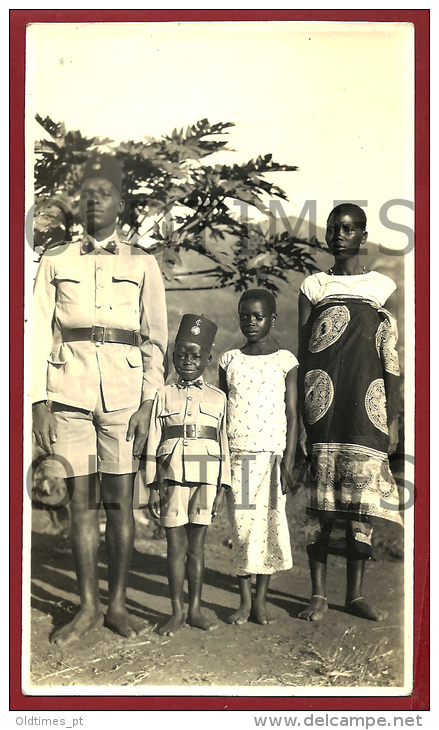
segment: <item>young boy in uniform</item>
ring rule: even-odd
[[[210,352],[217,329],[215,324],[203,316],[187,314],[182,318],[176,338],[172,362],[180,379],[157,394],[153,409],[147,447],[146,482],[151,487],[149,503],[150,512],[155,519],[160,518],[166,532],[167,544],[167,570],[173,616],[159,630],[159,634],[171,636],[185,624],[183,589],[186,567],[188,584],[188,623],[205,631],[218,627],[200,612],[204,565],[204,543],[208,526],[221,508],[225,488],[230,488],[230,465],[226,429],[226,398],[222,391],[203,381],[202,375],[211,358]]]
[[[152,255],[123,239],[116,231],[116,222],[124,207],[122,196],[122,168],[114,156],[103,154],[89,159],[85,167],[80,196],[80,211],[84,225],[83,239],[48,250],[41,259],[34,287],[34,357],[33,428],[37,443],[50,455],[45,464],[46,475],[66,478],[71,510],[70,535],[80,598],[80,610],[71,622],[54,633],[52,641],[68,644],[104,622],[99,594],[97,554],[100,539],[98,512],[101,500],[107,513],[106,536],[109,594],[105,625],[126,638],[138,632],[126,609],[125,596],[134,538],[133,495],[134,478],[146,439],[152,405],[157,389],[163,386],[163,363],[167,342],[167,320],[164,285],[157,262]]]

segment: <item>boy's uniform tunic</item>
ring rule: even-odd
[[[205,382],[201,378],[193,384],[183,381],[167,386],[157,393],[152,413],[147,446],[146,481],[148,485],[175,482],[177,486],[172,491],[199,487],[199,485],[210,485],[212,489],[203,490],[214,498],[218,486],[223,485],[230,488],[230,465],[226,426],[226,399],[224,393],[217,388]],[[200,507],[210,523],[209,503]],[[205,501],[212,503],[209,495]]]
[[[135,412],[144,400],[153,399],[157,390],[163,383],[163,360],[167,345],[167,320],[164,285],[159,267],[154,257],[139,247],[131,244],[115,232],[103,247],[86,234],[79,241],[62,245],[45,253],[41,260],[35,281],[33,314],[34,370],[33,402],[45,400],[93,413],[98,403],[103,413],[125,410]]]

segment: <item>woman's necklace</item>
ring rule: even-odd
[[[335,271],[333,267],[331,267],[328,271],[327,273],[330,275],[335,276],[333,275],[343,276],[350,275],[343,272]],[[354,274],[357,275],[361,275],[366,273],[366,270],[364,266],[363,265],[361,273],[359,274]]]

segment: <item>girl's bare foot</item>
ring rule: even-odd
[[[348,612],[353,615],[370,620],[377,621],[381,621],[386,619],[388,615],[388,611],[373,608],[363,597],[359,597],[350,601],[346,601],[345,607]]]
[[[307,608],[305,609],[299,614],[299,618],[309,621],[320,621],[323,617],[324,612],[328,609],[326,597],[318,595],[313,595],[309,604]]]
[[[173,636],[178,631],[185,625],[185,616],[181,614],[176,615],[172,615],[170,619],[160,628],[158,629],[158,633],[163,636]]]
[[[139,632],[138,628],[132,618],[129,614],[125,607],[114,609],[108,609],[104,622],[104,625],[115,632],[126,638],[131,638],[137,635]]]
[[[250,616],[251,610],[251,604],[241,604],[239,608],[228,617],[227,620],[230,624],[241,625],[247,622]]]
[[[69,644],[72,640],[80,639],[89,631],[95,628],[99,628],[103,625],[104,619],[101,611],[92,611],[81,609],[72,621],[60,629],[54,632],[51,638],[51,642],[60,645]]]
[[[251,608],[250,618],[252,621],[262,625],[266,625],[272,623],[274,623],[275,619],[267,613],[266,605],[260,605],[253,601],[252,610]]]
[[[187,623],[191,626],[205,631],[209,631],[218,628],[218,624],[211,622],[199,611],[191,612],[189,610]]]

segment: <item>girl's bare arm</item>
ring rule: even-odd
[[[219,365],[219,387],[225,394],[227,398],[228,395],[228,388],[227,384],[226,373],[223,368]]]
[[[285,399],[287,423],[286,445],[281,464],[281,481],[283,494],[294,491],[292,479],[292,473],[294,465],[297,441],[298,430],[297,413],[297,367],[293,367],[287,374],[285,381]]]

